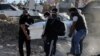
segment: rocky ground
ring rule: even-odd
[[[18,41],[17,43],[18,39],[17,40],[18,37],[18,24],[10,23],[6,21],[0,21],[0,56],[19,56],[18,49]],[[31,40],[31,55],[34,56],[44,56],[45,54],[43,50],[43,41],[40,39],[34,39],[36,40]],[[56,56],[60,55],[61,56],[65,56],[66,54],[66,52],[68,52],[70,48],[70,43],[68,42],[64,39],[60,39],[58,42],[57,47],[57,52]],[[24,50],[25,52],[25,48],[24,46]]]

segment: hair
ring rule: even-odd
[[[53,8],[52,11],[52,12],[56,12],[54,13],[58,12],[58,9],[57,8]]]
[[[23,13],[28,13],[28,11],[27,10],[23,10]]]
[[[75,11],[73,12],[78,12],[77,8],[71,8],[70,7],[69,12]]]
[[[70,14],[72,15],[69,16],[73,16],[72,17],[76,15],[79,15],[78,9],[76,8],[71,8],[70,7],[69,12],[74,12]]]
[[[49,12],[45,12],[44,15],[45,16],[50,16],[50,13]]]

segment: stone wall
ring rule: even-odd
[[[10,23],[6,21],[0,21],[0,44],[6,44],[8,42],[16,41],[18,36],[18,27],[19,29],[18,24]]]

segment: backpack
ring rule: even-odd
[[[64,36],[65,34],[65,27],[64,23],[57,19],[57,18],[55,19],[48,19],[47,23],[44,34],[46,35],[47,33],[47,35],[51,35]]]
[[[56,27],[57,35],[60,36],[64,36],[65,34],[65,27],[64,23],[59,20],[59,21],[56,22],[57,28]]]
[[[53,26],[55,33],[56,31],[55,35],[56,34],[59,36],[64,36],[65,34],[65,27],[64,23],[60,20],[59,19],[61,18],[57,17],[53,22],[52,24],[55,26]]]

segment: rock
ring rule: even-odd
[[[3,45],[0,45],[0,49],[3,49]]]
[[[7,19],[7,16],[3,14],[0,14],[0,19],[4,20]]]

